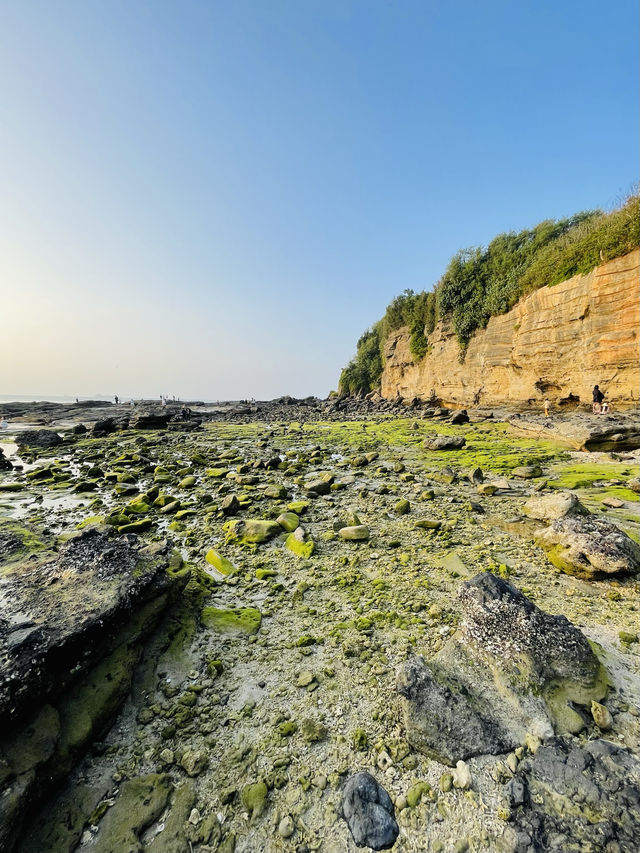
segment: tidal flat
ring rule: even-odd
[[[393,848],[397,853],[541,850],[631,852],[640,831],[640,537],[639,450],[581,453],[556,442],[517,434],[507,422],[448,423],[407,416],[357,421],[206,422],[196,429],[123,429],[98,438],[66,428],[60,445],[38,447],[21,444],[19,431],[3,438],[7,468],[0,470],[0,650],[5,666],[1,687],[0,841],[18,853],[190,853],[280,851],[343,853],[360,849],[342,800],[348,780],[366,770],[389,795],[398,832]],[[508,602],[515,630],[507,617],[486,632],[493,601]],[[428,450],[424,444],[438,435],[465,439],[456,449]],[[426,661],[428,681],[407,685],[407,665]],[[544,613],[570,621],[566,649],[552,639],[565,621],[545,621]],[[571,651],[585,637],[582,659]],[[580,766],[578,782],[566,769]]]

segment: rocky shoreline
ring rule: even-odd
[[[417,401],[283,399],[266,403],[191,404],[192,419],[181,420],[179,406],[1,404],[9,428],[0,433],[0,694],[0,847],[12,853],[253,853],[261,850],[341,853],[362,848],[465,853],[584,850],[635,853],[640,832],[640,644],[638,640],[640,573],[640,441],[637,412],[601,420],[582,412],[566,416],[556,431],[524,413],[479,410],[454,411]]]

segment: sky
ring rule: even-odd
[[[636,0],[329,0],[2,0],[0,4],[0,395],[156,396],[166,394],[205,400],[325,395],[336,385],[361,333],[381,317],[388,302],[406,288],[431,289],[459,248],[487,244],[494,235],[589,208],[612,208],[638,181],[638,14]]]

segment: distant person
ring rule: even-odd
[[[549,411],[550,403],[548,399],[544,399],[544,414],[545,418],[549,418]]]
[[[115,395],[114,399],[115,401],[115,405],[118,405],[119,403],[119,399],[118,395]]]
[[[131,398],[129,402],[130,402],[130,406],[132,407],[136,406],[135,405],[133,398]]]
[[[595,385],[593,391],[593,413],[597,414],[602,412],[602,403],[604,399],[604,393],[600,390],[599,385]]]

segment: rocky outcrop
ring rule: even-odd
[[[0,849],[10,851],[30,808],[69,772],[93,741],[107,729],[129,692],[136,664],[142,651],[142,641],[165,610],[181,574],[177,559],[173,570],[165,546],[141,547],[136,535],[115,538],[91,528],[70,539],[58,552],[47,549],[54,544],[28,530],[4,530],[3,566],[0,575],[0,715]]]
[[[606,691],[606,674],[584,635],[563,616],[552,616],[541,611],[521,593],[502,579],[486,572],[461,585],[459,594],[464,616],[461,628],[434,658],[427,662],[418,656],[408,660],[398,674],[398,690],[403,700],[407,741],[418,750],[452,766],[459,760],[481,754],[499,754],[524,743],[528,737],[544,740],[555,733],[576,732],[585,727],[584,717],[573,707],[603,698]]]
[[[582,745],[575,738],[566,737],[551,740],[520,764],[516,774],[508,786],[507,798],[515,835],[513,847],[514,853],[563,853],[570,851],[617,851],[621,853],[636,853],[640,836],[640,762],[626,750],[600,738]]]
[[[460,350],[453,329],[441,321],[429,337],[429,352],[419,363],[414,362],[409,346],[410,334],[406,327],[390,335],[385,345],[381,391],[383,398],[428,398],[432,395],[457,406],[551,400],[552,404],[571,395],[583,402],[590,402],[593,385],[599,384],[614,403],[637,402],[640,384],[640,292],[638,285],[640,249],[595,268],[589,275],[575,277],[551,287],[543,287],[523,299],[508,313],[491,318],[486,328],[476,333],[470,342],[464,360],[460,362]]]
[[[16,440],[20,447],[48,448],[58,446],[64,442],[60,435],[52,430],[42,430],[26,430],[18,434]]]
[[[607,520],[590,515],[573,515],[556,518],[548,528],[538,531],[535,535],[535,541],[542,546],[552,564],[565,573],[586,579],[597,579],[610,576],[636,574],[640,571],[640,546],[621,530]]]
[[[640,447],[640,420],[636,409],[629,413],[617,413],[613,415],[586,415],[582,413],[575,413],[571,416],[544,418],[540,416],[524,416],[520,413],[512,414],[507,420],[513,430],[527,437],[550,440],[571,446],[578,450],[597,451],[619,451],[632,450]]]

